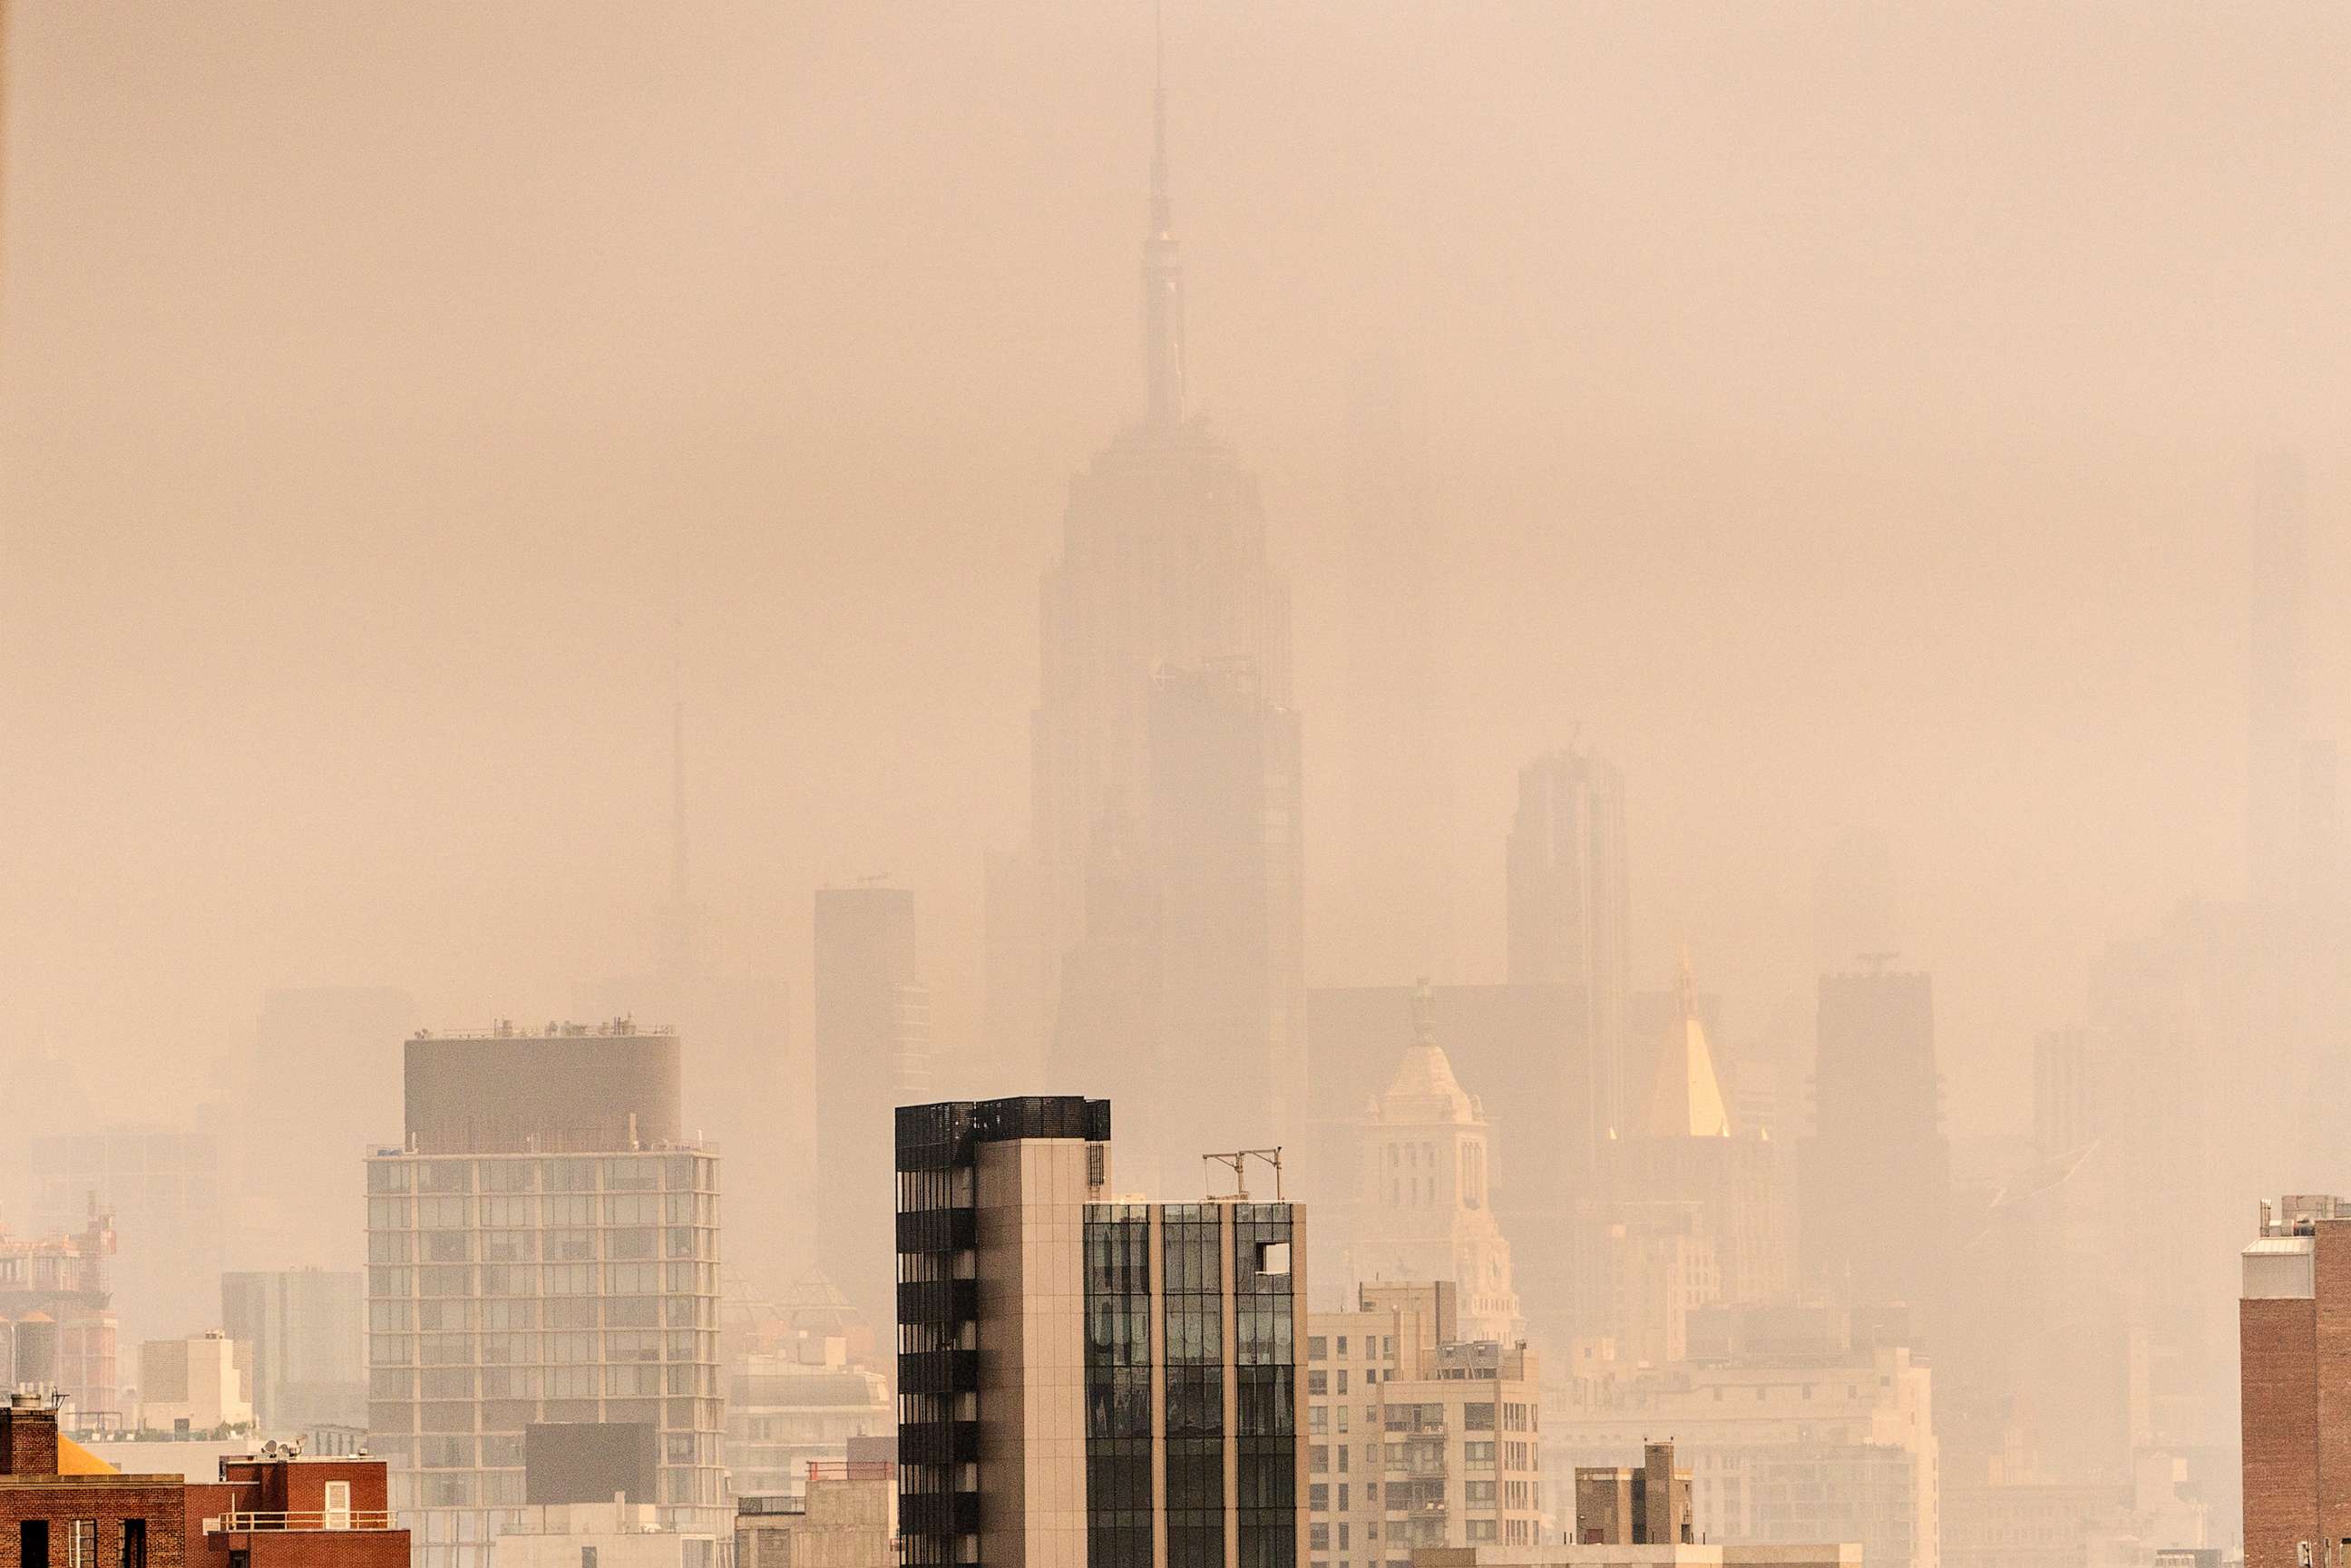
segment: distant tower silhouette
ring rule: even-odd
[[[1169,194],[1165,44],[1155,50],[1148,228],[1143,249],[1144,409],[1071,483],[1058,557],[1042,580],[1040,693],[1032,718],[1031,833],[1024,851],[989,862],[989,1054],[1099,1095],[1155,1095],[1149,1141],[1124,1156],[1139,1174],[1164,1159],[1168,1182],[1196,1180],[1203,1150],[1278,1139],[1303,1085],[1302,886],[1297,715],[1291,710],[1289,587],[1270,567],[1257,481],[1189,409],[1181,268]],[[1221,1105],[1190,1092],[1205,1081],[1222,1086]]]

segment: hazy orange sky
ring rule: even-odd
[[[1151,22],[1141,4],[324,6],[291,0],[131,7],[16,0],[9,47],[5,313],[0,327],[0,1021],[14,1053],[48,1039],[120,1070],[131,1110],[168,1114],[282,983],[396,983],[451,1021],[562,1013],[577,981],[647,963],[667,873],[669,624],[682,608],[696,883],[716,961],[787,973],[804,1009],[810,888],[880,870],[917,888],[943,1050],[967,1049],[977,1019],[980,854],[1021,835],[1037,603],[1068,477],[1134,410]],[[1855,823],[1885,834],[1902,880],[1905,954],[1937,972],[1945,1067],[1962,1132],[2016,1124],[2032,1032],[2078,1019],[2085,959],[2189,894],[2241,883],[2245,509],[2257,451],[2298,442],[2311,458],[2319,702],[2339,724],[2351,218],[2351,14],[2325,7],[1167,4],[1173,151],[1196,398],[1262,476],[1279,558],[1294,580],[1307,763],[1312,981],[1499,977],[1502,843],[1516,764],[1577,730],[1625,767],[1632,805],[1638,974],[1661,980],[1684,939],[1739,1035],[1811,983],[1813,867],[1823,842]],[[1352,897],[1346,734],[1387,716],[1347,692],[1341,414],[1353,369],[1375,351],[1420,366],[1448,571],[1426,601],[1447,629],[1455,758],[1453,952],[1400,952],[1387,912]]]

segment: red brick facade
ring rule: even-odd
[[[2241,1446],[2246,1568],[2295,1568],[2303,1542],[2311,1545],[2314,1563],[2334,1568],[2351,1536],[2351,1220],[2320,1219],[2312,1224],[2314,1296],[2245,1299],[2240,1302]]]
[[[386,1465],[381,1459],[256,1458],[222,1460],[220,1481],[189,1484],[177,1475],[58,1474],[55,1411],[13,1403],[0,1411],[0,1568],[408,1568],[409,1532],[388,1527]],[[338,1481],[349,1486],[348,1511],[328,1514],[328,1486]]]

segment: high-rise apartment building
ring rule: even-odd
[[[1145,358],[1143,412],[1071,483],[1057,559],[1043,574],[1040,691],[1031,723],[1032,789],[1027,848],[989,864],[989,1015],[997,1059],[1026,1066],[1046,1060],[1055,1079],[1152,1098],[1170,1117],[1124,1150],[1129,1168],[1189,1181],[1202,1139],[1258,1145],[1283,1140],[1303,1106],[1302,887],[1297,722],[1291,695],[1289,588],[1270,563],[1257,478],[1187,406],[1182,272],[1169,196],[1162,94],[1143,266]],[[1201,1097],[1168,1092],[1210,1072],[1231,1091],[1212,1124],[1193,1116]]]
[[[715,1148],[687,1140],[681,1125],[680,1038],[619,1020],[605,1025],[417,1036],[405,1046],[406,1140],[367,1159],[370,1447],[392,1463],[392,1499],[415,1531],[418,1568],[486,1568],[491,1539],[524,1517],[527,1438],[601,1423],[609,1439],[651,1456],[651,1498],[664,1526],[717,1536],[732,1526],[723,1504],[718,1351],[718,1166]]]
[[[2243,1249],[2240,1309],[2244,1568],[2336,1568],[2351,1538],[2351,1201],[2330,1196],[2295,1196],[2262,1203],[2260,1234]]]
[[[1460,1338],[1515,1343],[1525,1329],[1513,1281],[1510,1252],[1489,1200],[1489,1139],[1481,1105],[1460,1084],[1436,1034],[1434,998],[1425,986],[1413,1001],[1416,1034],[1361,1133],[1353,1232],[1348,1245],[1348,1273],[1354,1281],[1450,1281],[1459,1289]]]
[[[1450,1281],[1364,1286],[1355,1310],[1310,1314],[1308,1343],[1308,1546],[1312,1568],[1374,1568],[1428,1548],[1493,1542],[1531,1546],[1541,1538],[1545,1502],[1541,1483],[1539,1367],[1525,1344],[1462,1340],[1456,1290]]]
[[[890,1132],[896,1105],[926,1097],[929,1088],[929,996],[918,978],[914,895],[906,888],[868,883],[817,891],[813,903],[813,1009],[818,1264],[860,1310],[877,1322],[890,1317],[891,1293],[887,1254],[875,1242],[890,1225]]]
[[[1804,1144],[1799,1162],[1801,1231],[1805,1272],[1812,1283],[1849,1302],[1906,1301],[1931,1333],[1943,1290],[1950,1214],[1950,1156],[1942,1125],[1930,977],[1925,973],[1875,969],[1821,977],[1819,988],[1814,1135]]]
[[[1624,1030],[1630,987],[1629,880],[1624,782],[1620,769],[1588,747],[1574,746],[1541,756],[1520,769],[1517,805],[1507,844],[1508,977],[1512,984],[1567,984],[1579,988],[1585,1009],[1590,1083],[1582,1106],[1589,1119],[1587,1144],[1595,1148],[1627,1115]]]
[[[900,1532],[908,1568],[1294,1568],[1301,1559],[1304,1454],[1296,1427],[1303,1405],[1303,1206],[1238,1197],[1177,1205],[1112,1197],[1109,1103],[1072,1096],[902,1106],[897,1114]]]
[[[221,1322],[225,1333],[246,1349],[254,1415],[264,1429],[279,1435],[298,1433],[319,1425],[366,1427],[368,1413],[364,1354],[365,1280],[359,1270],[303,1270],[228,1272],[221,1280]]]

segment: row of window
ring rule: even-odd
[[[407,1433],[520,1432],[534,1422],[634,1422],[664,1429],[717,1431],[723,1427],[723,1406],[716,1397],[654,1396],[598,1398],[592,1386],[575,1394],[583,1380],[594,1383],[598,1368],[565,1368],[523,1371],[515,1368],[502,1375],[485,1370],[481,1375],[483,1396],[476,1400],[371,1401],[369,1416],[371,1448],[396,1460],[412,1450],[400,1446]],[[548,1393],[544,1399],[495,1386],[508,1376]]]
[[[473,1160],[469,1158],[371,1159],[368,1164],[368,1191],[371,1194],[434,1194],[495,1193],[695,1190],[716,1192],[716,1160],[710,1156],[673,1153],[588,1156],[549,1156]]]
[[[1365,1442],[1362,1447],[1364,1470],[1426,1468],[1426,1455],[1416,1457],[1413,1450],[1424,1448],[1441,1455],[1441,1448],[1420,1444]],[[1334,1457],[1337,1473],[1349,1474],[1354,1449],[1343,1442],[1333,1448],[1319,1443],[1310,1447],[1310,1473],[1329,1473]],[[1461,1446],[1463,1469],[1489,1469],[1497,1468],[1498,1444],[1495,1440],[1466,1440]],[[1499,1446],[1508,1448],[1509,1469],[1534,1469],[1532,1444],[1511,1443]]]
[[[693,1227],[607,1228],[603,1229],[488,1230],[465,1229],[371,1232],[370,1263],[530,1262],[544,1259],[559,1261],[632,1260],[662,1258],[684,1260],[718,1258],[718,1233],[715,1228]]]
[[[567,1295],[546,1297],[448,1298],[380,1300],[368,1303],[369,1328],[373,1333],[499,1331],[546,1329],[643,1328],[715,1328],[717,1302],[707,1295]]]
[[[718,1293],[718,1274],[716,1261],[659,1261],[634,1260],[598,1263],[588,1261],[541,1263],[426,1264],[419,1267],[371,1266],[368,1271],[369,1296],[374,1299],[590,1295],[701,1294],[715,1298]]]
[[[715,1365],[718,1359],[718,1336],[715,1332],[692,1330],[613,1329],[541,1333],[454,1333],[370,1335],[369,1362],[371,1368],[489,1364],[571,1364],[601,1362],[644,1362],[698,1363]]]
[[[52,1541],[53,1529],[63,1537],[64,1568],[100,1568],[100,1521],[89,1518],[54,1521],[42,1519],[21,1519],[16,1529],[19,1568],[55,1568],[57,1542]],[[148,1522],[143,1519],[125,1519],[113,1527],[111,1562],[119,1568],[145,1568],[147,1561]]]
[[[597,1195],[593,1193],[532,1195],[378,1196],[368,1198],[367,1219],[371,1229],[495,1228],[562,1227],[668,1224],[714,1227],[719,1223],[718,1196],[708,1192],[659,1191]]]
[[[503,1369],[510,1375],[497,1377],[496,1397],[526,1400],[541,1396],[553,1398],[643,1397],[665,1396],[716,1396],[720,1389],[717,1369],[709,1365],[632,1364]],[[479,1382],[472,1367],[376,1368],[370,1369],[371,1395],[385,1400],[455,1400],[474,1398],[493,1374],[485,1369]]]
[[[1374,1335],[1366,1333],[1361,1336],[1363,1357],[1392,1360],[1395,1354],[1394,1335]],[[1332,1335],[1311,1335],[1308,1343],[1309,1361],[1330,1360],[1332,1354]],[[1335,1335],[1336,1357],[1345,1360],[1350,1354],[1350,1335]]]

